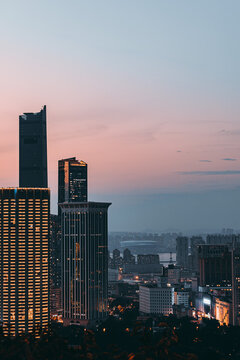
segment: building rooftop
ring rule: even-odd
[[[92,202],[66,202],[58,204],[62,209],[66,209],[83,208],[100,208],[105,207],[103,208],[107,208],[113,203],[105,202],[94,202],[90,201]]]

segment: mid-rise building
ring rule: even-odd
[[[140,313],[151,314],[159,314],[168,315],[174,312],[172,307],[174,300],[174,289],[171,287],[158,287],[154,285],[148,285],[144,286],[139,286],[139,309]]]
[[[108,208],[111,203],[87,202],[71,202],[61,204],[62,250],[62,293],[63,315],[66,324],[71,321],[81,323],[104,319],[107,315],[108,293]]]
[[[47,330],[50,318],[49,289],[49,211],[50,193],[48,189],[40,188],[2,188],[0,191],[0,319],[3,324],[3,330],[6,335],[16,335],[22,333],[30,333],[41,328]]]
[[[35,187],[46,188],[48,187],[47,170],[47,141],[46,118],[46,105],[39,113],[25,113],[19,116],[19,187]]]

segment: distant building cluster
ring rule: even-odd
[[[240,325],[240,236],[228,231],[221,234],[203,236],[195,236],[191,237],[181,236],[176,237],[176,263],[173,262],[170,253],[168,265],[161,263],[158,254],[132,254],[129,249],[125,249],[122,254],[118,249],[113,250],[112,254],[109,253],[109,274],[114,275],[109,278],[109,296],[113,297],[119,294],[118,290],[121,283],[121,294],[139,303],[140,316],[153,316],[174,314],[179,317],[186,316],[195,317],[199,322],[203,317],[213,318],[219,321],[221,325],[226,324]]]

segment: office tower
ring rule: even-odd
[[[33,187],[46,188],[48,187],[47,172],[47,146],[46,123],[46,107],[45,105],[39,113],[25,113],[19,116],[19,187]]]
[[[198,245],[199,262],[200,282],[200,286],[226,286],[231,285],[232,280],[231,263],[231,253],[230,249],[228,245],[211,245],[206,244],[206,245]]]
[[[177,265],[179,265],[183,267],[183,268],[187,268],[188,266],[188,237],[177,237],[176,242],[176,259]]]
[[[87,173],[87,164],[83,161],[78,161],[75,157],[71,158],[59,160],[58,165],[58,203],[71,202],[86,202],[88,199]],[[59,216],[61,211],[59,207]]]
[[[71,321],[78,323],[84,323],[104,319],[107,313],[108,287],[108,208],[111,203],[87,202],[71,202],[60,204],[61,210],[62,244],[62,291],[63,313],[64,322],[67,323]]]
[[[49,208],[50,194],[48,189],[36,188],[1,188],[0,193],[0,292],[0,316],[5,334],[14,335],[24,332],[29,333],[41,327],[43,329],[48,327],[49,321]]]

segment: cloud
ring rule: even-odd
[[[237,159],[235,158],[224,158],[221,160],[226,161],[237,161]]]
[[[210,175],[240,175],[240,170],[224,170],[222,171],[191,171],[177,172],[181,175],[202,175],[206,176]]]
[[[220,135],[233,136],[239,136],[240,134],[240,129],[231,130],[227,130],[223,129],[218,132]]]
[[[210,163],[213,161],[206,159],[202,159],[204,160],[199,160],[199,162]]]

